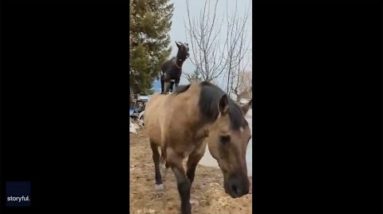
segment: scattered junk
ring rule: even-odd
[[[144,126],[144,124],[143,120],[145,107],[149,99],[149,96],[145,96],[137,95],[135,99],[132,100],[132,105],[130,108],[130,133],[138,134],[136,132]]]

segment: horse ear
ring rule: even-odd
[[[248,103],[242,106],[241,107],[242,112],[245,114],[247,113],[249,109],[252,104],[252,98]]]
[[[219,105],[219,109],[222,115],[226,114],[228,112],[229,108],[229,102],[228,98],[226,94],[225,94],[220,98]]]
[[[180,43],[176,41],[177,42],[175,42],[178,48],[180,48]]]

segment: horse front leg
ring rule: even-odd
[[[191,214],[190,194],[190,190],[191,184],[187,176],[186,175],[185,170],[182,164],[182,159],[181,155],[179,155],[168,149],[167,152],[167,162],[171,168],[175,175],[177,182],[178,191],[180,196],[181,202],[181,213],[184,214]]]
[[[203,156],[205,152],[206,146],[206,144],[201,143],[201,145],[194,150],[189,156],[187,163],[187,176],[192,184],[194,180],[195,172],[197,165]]]

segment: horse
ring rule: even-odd
[[[178,87],[178,86],[182,72],[182,67],[183,63],[189,56],[189,48],[187,43],[176,42],[176,44],[178,48],[177,56],[172,58],[164,63],[161,67],[162,72],[161,75],[161,93],[165,94],[169,92],[169,88],[173,88],[173,83],[171,83],[171,79],[175,81],[175,86]]]
[[[193,82],[188,85],[178,87],[174,93],[165,95],[159,94],[153,95],[147,104],[144,119],[144,125],[147,130],[154,164],[155,189],[163,189],[163,185],[160,170],[160,159],[165,162],[166,168],[171,168],[175,175],[181,203],[181,214],[191,214],[190,189],[193,182],[196,168],[204,153],[207,146],[213,158],[216,159],[223,174],[225,192],[235,199],[249,193],[249,183],[246,164],[246,149],[251,136],[249,126],[244,116],[248,111],[252,101],[240,107],[227,94],[214,84],[205,82]],[[186,171],[183,165],[183,160],[187,158]],[[159,147],[161,151],[160,156]]]

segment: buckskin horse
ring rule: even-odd
[[[175,175],[181,202],[181,208],[182,214],[191,214],[190,193],[190,189],[194,178],[196,167],[198,163],[204,154],[207,145],[212,157],[216,159],[223,174],[224,178],[224,190],[233,198],[242,196],[249,192],[249,183],[246,165],[246,151],[247,145],[251,137],[251,133],[247,122],[244,117],[251,104],[251,101],[243,106],[239,106],[231,99],[218,87],[208,82],[194,82],[188,85],[178,87],[174,93],[165,95],[157,94],[153,95],[147,104],[144,118],[145,122],[145,127],[148,132],[155,172],[155,185],[156,189],[163,189],[162,179],[160,171],[160,154],[158,148],[161,147],[161,157],[166,163],[166,168],[171,168]],[[188,157],[186,170],[184,169],[183,160]]]
[[[175,84],[175,87],[179,87],[178,86],[182,72],[182,66],[187,57],[189,57],[189,48],[187,43],[176,42],[176,44],[178,48],[177,56],[172,58],[164,63],[161,68],[162,71],[161,76],[161,93],[168,93],[170,88],[173,88],[173,83],[171,83],[171,80],[174,80]]]

